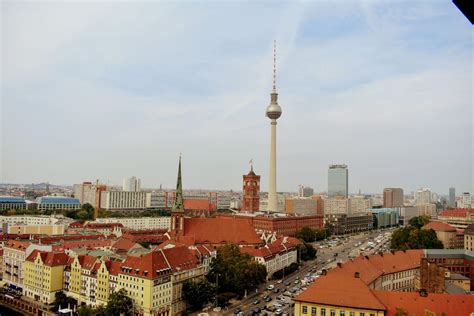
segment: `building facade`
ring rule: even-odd
[[[27,209],[27,205],[25,199],[21,197],[11,196],[0,196],[0,210],[8,210],[12,209],[17,210],[25,210]]]
[[[450,187],[449,190],[449,197],[448,206],[451,208],[455,208],[456,206],[456,198],[455,189],[454,187]]]
[[[338,196],[348,197],[348,170],[347,165],[342,164],[340,165],[335,164],[329,166],[328,175],[328,195],[330,198]]]
[[[67,197],[47,196],[43,196],[36,199],[38,210],[75,210],[80,209],[81,205],[79,199]]]
[[[250,171],[247,175],[243,175],[243,193],[241,210],[245,212],[251,212],[251,213],[259,211],[260,203],[260,175],[256,175],[254,171],[252,166]]]
[[[134,176],[133,177],[127,178],[124,179],[123,182],[122,190],[125,191],[130,192],[134,192],[141,191],[141,179],[138,178]]]
[[[97,223],[106,223],[104,224],[117,223],[122,224],[125,229],[136,230],[169,229],[171,221],[171,217],[167,216],[163,216],[159,217],[129,217],[119,218],[121,217],[113,218],[98,218],[94,221]]]
[[[303,215],[313,215],[317,214],[318,200],[310,198],[294,197],[290,197],[285,200],[285,214],[296,215],[300,216]]]
[[[107,210],[143,210],[146,208],[147,196],[147,192],[137,191],[102,191],[101,194],[101,208]]]
[[[403,207],[404,203],[404,196],[403,189],[401,188],[385,188],[383,192],[383,208]]]

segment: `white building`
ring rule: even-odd
[[[466,209],[470,209],[472,206],[472,201],[471,194],[468,192],[464,192],[462,195],[461,203],[460,207]]]
[[[348,210],[350,214],[365,213],[367,213],[372,207],[372,203],[371,199],[364,198],[363,196],[357,196],[353,197],[348,198]]]
[[[415,203],[416,205],[423,204],[430,204],[432,201],[432,193],[430,189],[428,188],[420,188],[415,194]]]
[[[334,198],[327,198],[323,199],[323,206],[324,214],[348,214],[349,211],[348,200],[349,199],[341,197],[338,197]]]
[[[279,195],[277,195],[277,213],[284,213],[285,211],[285,196]],[[267,212],[268,208],[268,198],[260,198],[259,206],[259,210],[262,212]]]
[[[119,223],[123,225],[127,229],[136,230],[159,229],[169,229],[171,224],[171,217],[167,216],[162,217],[145,217],[135,218],[131,217],[121,218],[97,218],[95,223],[105,223],[107,224],[112,223]]]
[[[130,191],[134,192],[142,190],[141,189],[141,181],[140,179],[133,176],[134,177],[126,178],[123,181],[123,191]]]
[[[257,249],[250,247],[244,247],[240,248],[241,252],[250,254],[257,262],[262,264],[266,267],[267,273],[267,278],[271,278],[274,273],[283,269],[297,262],[297,247],[300,241],[291,237],[280,237],[271,243]]]
[[[40,215],[19,215],[15,216],[0,216],[0,223],[7,223],[13,225],[13,224],[36,225],[49,225],[59,223],[60,219],[52,216]]]
[[[134,210],[145,209],[147,206],[147,194],[150,195],[150,193],[139,191],[102,191],[101,194],[101,208],[107,210]]]

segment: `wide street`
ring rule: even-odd
[[[380,250],[383,251],[389,241],[388,237],[383,238],[383,234],[393,230],[384,230],[382,231],[375,231],[357,234],[352,236],[338,237],[338,240],[326,240],[313,243],[318,252],[315,260],[305,262],[299,270],[286,277],[281,281],[271,280],[260,286],[257,293],[249,293],[245,299],[235,302],[224,310],[220,312],[206,311],[210,315],[232,315],[238,313],[237,308],[241,311],[243,315],[292,315],[292,308],[293,302],[290,296],[283,296],[283,293],[289,291],[298,294],[306,288],[302,284],[301,280],[307,275],[316,276],[317,272],[323,269],[329,269],[335,267],[338,262],[344,262],[348,260],[350,256],[354,257],[360,254],[370,254]],[[287,304],[282,304],[277,297],[283,297]],[[262,310],[266,306],[274,311]],[[259,313],[255,313],[256,307],[261,310]],[[361,252],[359,248],[365,248],[367,251]],[[275,288],[272,290],[267,290],[270,285]],[[377,238],[381,240],[377,243],[373,240]],[[265,295],[272,299],[264,300]],[[374,243],[373,247],[369,242]]]

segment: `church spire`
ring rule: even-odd
[[[183,196],[182,187],[181,166],[181,155],[180,153],[179,160],[178,174],[177,183],[174,203],[173,205],[172,212],[184,212]]]

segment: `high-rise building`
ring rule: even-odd
[[[85,204],[87,203],[92,205],[96,209],[100,208],[101,202],[101,192],[107,190],[107,185],[101,184],[97,181],[96,183],[88,182],[84,182],[80,184],[74,184],[74,197],[80,200],[80,204]]]
[[[427,204],[431,203],[432,199],[432,194],[430,189],[428,188],[420,188],[415,194],[415,203],[416,205],[423,204]]]
[[[404,196],[403,189],[401,188],[385,188],[383,192],[383,207],[385,208],[402,207],[404,204]]]
[[[242,205],[241,210],[247,212],[255,212],[259,211],[260,195],[260,176],[255,174],[253,169],[253,165],[251,165],[251,170],[247,175],[243,175],[243,192]]]
[[[455,189],[454,187],[450,187],[449,190],[449,199],[448,206],[452,208],[455,208],[456,206],[456,200]]]
[[[300,185],[299,187],[298,196],[301,197],[311,197],[314,193],[314,192],[313,188]]]
[[[330,165],[328,172],[328,197],[334,197],[339,196],[348,197],[348,169],[346,164],[339,165],[335,165]]]
[[[274,48],[273,71],[273,87],[271,95],[271,102],[266,109],[266,115],[271,121],[271,135],[270,158],[269,178],[268,199],[268,210],[275,212],[278,208],[278,203],[276,189],[276,131],[277,119],[282,115],[282,110],[278,103],[278,94],[276,90],[276,42],[274,42]]]
[[[464,192],[462,196],[462,201],[461,208],[466,209],[470,209],[472,205],[472,203],[471,194],[468,192]]]
[[[134,177],[126,178],[123,181],[123,191],[129,191],[133,192],[140,191],[141,189],[141,181],[140,179],[133,176]]]

